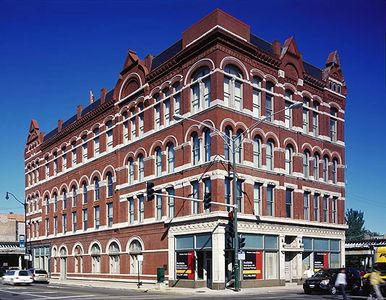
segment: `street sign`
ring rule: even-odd
[[[245,252],[241,251],[239,252],[238,253],[238,259],[241,260],[245,260]]]
[[[19,237],[19,247],[21,248],[25,248],[25,236],[24,234],[20,234]]]

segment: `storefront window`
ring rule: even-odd
[[[329,249],[329,240],[327,239],[314,239],[314,250],[317,251],[328,251]]]
[[[243,236],[245,239],[245,248],[248,249],[263,249],[263,236],[261,235],[243,235]]]
[[[187,249],[193,249],[194,243],[194,241],[193,236],[183,236],[179,237],[176,237],[176,250]]]
[[[304,249],[305,251],[308,250],[312,250],[312,239],[310,238],[303,238]]]
[[[277,250],[278,248],[278,240],[277,236],[272,236],[266,235],[268,236],[265,236],[264,244],[264,248],[266,249]]]
[[[265,275],[266,273],[265,279],[278,279],[278,253],[276,252],[266,252],[265,255]]]
[[[330,256],[330,268],[339,268],[340,266],[340,253],[331,253]]]
[[[331,251],[340,251],[340,241],[338,240],[331,240],[330,243],[330,247]]]
[[[211,235],[197,235],[196,238],[196,249],[211,248],[212,246],[212,242]]]

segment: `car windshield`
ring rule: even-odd
[[[19,276],[30,276],[28,271],[19,271]]]
[[[45,274],[45,275],[48,273],[44,270],[36,270],[35,273],[38,274]]]

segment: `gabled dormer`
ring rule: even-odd
[[[43,142],[44,134],[45,133],[40,132],[39,124],[36,120],[32,119],[30,124],[28,137],[27,138],[25,149],[25,157],[27,153],[32,151],[32,153],[35,152],[37,147]]]
[[[340,65],[340,61],[339,56],[337,50],[335,50],[328,55],[325,66],[323,70],[323,79],[326,83],[326,88],[330,90],[339,94],[346,95],[347,92],[343,73]]]
[[[282,48],[280,56],[281,61],[281,65],[280,69],[284,71],[285,77],[293,80],[297,83],[299,79],[303,80],[304,76],[304,72],[305,72],[301,54],[298,49],[294,37],[289,37],[285,42]]]

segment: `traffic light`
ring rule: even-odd
[[[205,210],[210,209],[211,205],[211,194],[210,192],[206,192],[204,195],[204,208]]]
[[[240,250],[244,248],[245,246],[245,237],[241,237],[243,236],[241,234],[238,239],[239,247]]]
[[[146,190],[147,198],[148,202],[149,200],[153,200],[155,196],[154,195],[154,183],[150,181],[149,180],[146,184]]]
[[[228,220],[226,236],[226,249],[233,249],[233,240],[235,232],[234,231],[234,216],[233,211],[229,211],[231,212],[228,212]]]

